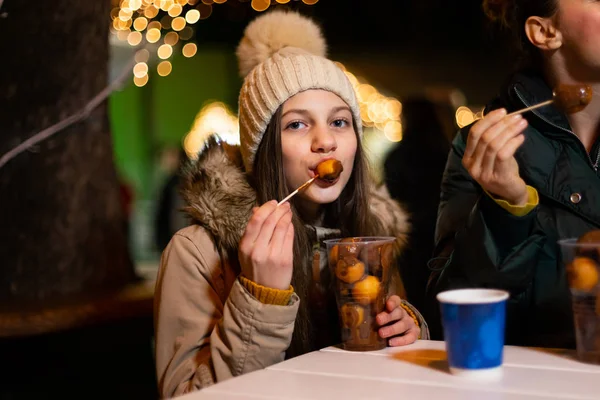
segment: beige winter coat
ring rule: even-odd
[[[237,280],[237,246],[255,202],[255,194],[249,185],[240,166],[239,150],[210,139],[196,164],[187,173],[184,185],[184,195],[188,203],[187,211],[196,223],[176,233],[162,256],[157,282],[155,300],[156,364],[160,394],[166,398],[197,390],[223,380],[267,367],[284,360],[285,353],[290,344],[300,300],[295,293],[287,306],[261,304]],[[393,202],[385,192],[373,193],[372,209],[391,230],[404,243],[408,225],[406,216],[397,203]],[[422,327],[422,338],[428,338],[427,326],[417,311]]]

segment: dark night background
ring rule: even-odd
[[[270,7],[287,7],[312,16],[322,25],[332,58],[343,62],[359,75],[365,76],[369,82],[399,97],[421,92],[425,87],[437,85],[457,87],[463,90],[470,104],[482,104],[490,99],[512,65],[500,36],[487,22],[481,7],[481,0],[463,0],[459,1],[435,0],[428,1],[412,0],[321,0],[316,5],[308,6],[296,0],[284,5],[274,5]],[[213,6],[213,13],[210,18],[197,25],[197,40],[199,44],[213,42],[229,45],[234,49],[248,21],[258,14],[244,2],[229,1],[223,5]]]

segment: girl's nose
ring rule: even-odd
[[[314,152],[326,154],[330,153],[336,150],[337,146],[335,135],[326,127],[317,127],[314,132],[314,136],[313,140],[312,151]]]

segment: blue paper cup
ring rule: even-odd
[[[479,379],[495,379],[501,376],[502,370],[506,307],[506,301],[510,295],[506,291],[491,289],[462,289],[442,292],[436,296],[440,303],[443,327],[450,372],[456,375]]]

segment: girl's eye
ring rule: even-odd
[[[305,125],[305,124],[299,121],[293,121],[287,125],[286,129],[297,130],[298,130],[304,127]]]
[[[333,121],[333,126],[337,128],[344,128],[348,126],[348,121],[344,119],[335,119],[337,120]]]

